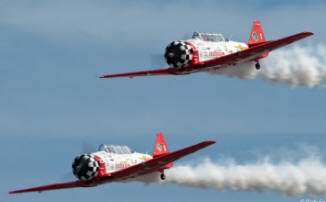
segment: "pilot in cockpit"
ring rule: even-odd
[[[198,32],[194,32],[192,36],[193,39],[199,38],[200,39],[201,38]]]

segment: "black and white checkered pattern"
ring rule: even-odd
[[[73,174],[79,179],[83,181],[88,181],[93,179],[98,175],[99,165],[98,161],[91,155],[89,154],[83,154],[82,156],[76,157],[72,165]]]
[[[191,46],[189,45],[184,41],[175,41],[171,43],[166,47],[165,56],[166,61],[170,67],[174,67],[180,69],[181,69],[188,66],[191,62],[193,54],[193,50]]]

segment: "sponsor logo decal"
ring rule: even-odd
[[[258,36],[256,32],[253,32],[252,36],[255,41],[259,40],[258,39]]]
[[[213,51],[211,51],[209,52],[209,56],[217,56],[224,55],[224,52],[217,50]]]
[[[130,164],[127,162],[119,162],[121,163],[116,163],[115,166],[117,168],[125,168],[130,167]]]
[[[160,151],[162,151],[162,146],[159,144],[157,144],[157,149]]]

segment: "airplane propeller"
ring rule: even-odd
[[[149,58],[150,60],[150,64],[151,68],[155,69],[157,68],[161,68],[167,65],[164,57],[164,54],[158,53],[152,53],[154,54],[150,54]]]
[[[152,69],[155,69],[167,66],[167,64],[164,56],[165,48],[163,53],[153,53],[149,55],[149,59],[150,65]],[[192,33],[188,32],[186,32],[177,40],[186,40],[191,38],[192,37]]]
[[[84,154],[89,154],[97,151],[97,148],[92,144],[88,142],[84,141],[83,141],[81,145],[80,151],[81,153],[77,155]],[[69,168],[69,171],[61,175],[63,176],[61,177],[63,181],[67,181],[76,180],[76,178],[73,174],[71,170],[71,168]],[[73,157],[72,160],[73,162]]]
[[[76,178],[73,174],[72,171],[68,172],[70,171],[66,172],[66,173],[62,175],[61,179],[63,180],[61,181],[69,181],[76,180]]]

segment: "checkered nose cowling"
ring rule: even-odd
[[[180,69],[187,67],[191,62],[193,54],[193,50],[191,46],[190,46],[184,41],[175,41],[171,43],[166,47],[165,56],[166,61],[170,67],[174,67]]]
[[[72,165],[73,174],[79,179],[83,181],[88,181],[93,179],[98,175],[99,165],[98,161],[91,155],[89,154],[83,154],[83,155],[76,157]]]

